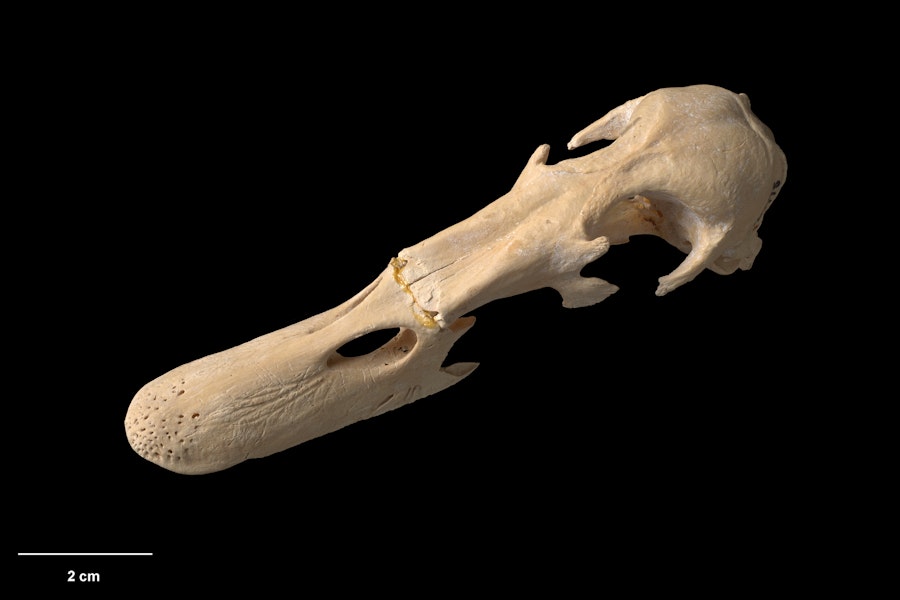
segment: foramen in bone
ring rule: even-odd
[[[751,112],[748,96],[709,85],[661,89],[622,104],[572,137],[570,149],[601,139],[616,140],[608,146],[585,156],[547,165],[548,145],[538,146],[510,191],[467,219],[397,254],[375,281],[341,306],[238,346],[180,366],[145,385],[132,400],[125,419],[126,436],[135,451],[148,460],[178,473],[199,474],[223,470],[251,458],[263,457],[412,402],[456,384],[476,368],[476,362],[441,366],[451,347],[475,322],[470,312],[491,301],[547,287],[558,290],[566,307],[586,307],[606,298],[618,288],[602,279],[581,277],[582,268],[633,235],[656,235],[687,254],[677,269],[659,279],[657,295],[666,295],[707,269],[723,275],[751,267],[762,245],[757,233],[765,213],[786,181],[786,160],[768,128]],[[399,328],[399,333],[379,349],[359,357],[344,357],[337,352],[347,342],[375,331]]]

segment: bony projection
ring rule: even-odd
[[[750,268],[762,245],[757,233],[765,213],[785,183],[788,165],[770,130],[751,111],[749,98],[712,85],[660,89],[622,104],[572,137],[569,150],[600,139],[614,140],[610,145],[584,156],[547,165],[548,145],[538,146],[509,192],[468,218],[396,254],[375,281],[346,302],[326,312],[235,347],[180,366],[145,385],[133,398],[125,418],[126,437],[137,454],[169,470],[187,474],[209,473],[284,450],[353,423],[390,411],[458,383],[476,368],[476,363],[442,364],[451,347],[475,322],[469,312],[495,300],[550,286],[559,292],[565,307],[584,307],[601,301],[618,289],[604,280],[579,275],[584,266],[635,235],[657,235],[687,254],[680,266],[660,278],[656,294],[662,296],[688,282],[706,268],[722,275]],[[366,355],[345,358],[337,351],[348,342],[373,331],[399,330],[393,339]]]

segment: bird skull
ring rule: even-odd
[[[539,146],[509,192],[466,219],[397,254],[373,283],[339,307],[235,347],[182,365],[145,385],[132,400],[124,423],[129,441],[137,453],[157,464],[180,473],[196,474],[222,470],[250,458],[266,456],[437,392],[463,379],[478,365],[470,363],[441,366],[452,344],[475,323],[468,313],[489,302],[545,287],[557,289],[566,307],[590,306],[618,290],[603,279],[581,277],[582,268],[633,235],[656,235],[688,254],[680,265],[659,280],[657,296],[673,291],[707,269],[722,274],[750,268],[762,244],[756,230],[786,179],[786,161],[768,128],[751,112],[748,97],[711,85],[660,89],[617,107],[573,137],[569,149],[605,138],[615,142],[590,154],[547,165],[549,146]],[[379,349],[360,357],[343,357],[338,350],[349,341],[384,328],[399,332]]]

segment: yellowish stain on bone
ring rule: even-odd
[[[406,281],[401,272],[406,265],[408,261],[397,257],[391,259],[390,264],[393,269],[393,277],[402,290],[410,296],[413,302],[413,314],[417,321],[425,327],[430,328],[438,327],[438,324],[434,317],[438,312],[427,310],[421,307],[414,295],[409,285]]]

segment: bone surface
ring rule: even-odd
[[[695,278],[704,268],[723,275],[751,267],[762,245],[756,230],[786,179],[786,162],[769,129],[751,112],[748,97],[712,85],[661,89],[624,103],[578,133],[570,140],[570,149],[601,139],[615,140],[610,145],[584,156],[547,165],[549,146],[538,146],[509,192],[466,219],[397,254],[374,282],[340,306],[233,348],[184,364],[145,385],[132,400],[125,418],[126,435],[135,452],[164,468],[189,475],[223,470],[250,458],[264,457],[440,391],[462,380],[477,367],[475,363],[442,364],[453,343],[475,323],[469,312],[495,300],[547,287],[557,290],[565,307],[584,307],[601,301],[618,289],[604,280],[580,276],[581,269],[633,235],[657,235],[687,254],[681,265],[659,279],[657,295],[665,295]],[[348,341],[387,328],[400,331],[381,348],[360,357],[344,357],[338,352]]]

